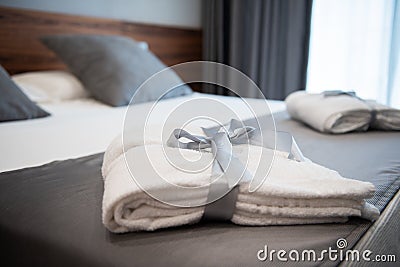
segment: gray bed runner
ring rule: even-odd
[[[348,248],[353,248],[372,224],[359,218],[352,218],[349,222],[342,224],[254,227],[239,226],[229,223],[200,223],[195,225],[150,232],[131,233],[120,235],[109,233],[101,223],[101,208],[103,185],[100,170],[102,162],[102,153],[82,158],[50,163],[44,166],[8,172],[0,174],[0,239],[2,243],[2,261],[11,265],[68,266],[254,266],[279,265],[279,260],[261,262],[257,258],[257,252],[267,245],[268,249],[303,250],[313,249],[318,252],[329,247],[336,248],[336,241],[340,238],[346,238]],[[382,211],[400,187],[400,132],[378,132],[356,133],[337,136],[318,133],[299,123],[288,119],[286,113],[280,113],[276,118],[278,129],[291,132],[305,155],[316,162],[338,171],[345,177],[374,182],[377,187],[377,192],[374,198],[367,200]],[[326,261],[291,263],[302,266],[338,265],[339,261]],[[387,253],[399,253],[398,247],[387,246]],[[388,229],[398,234],[399,229]]]

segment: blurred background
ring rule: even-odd
[[[291,92],[301,89],[306,89],[311,92],[320,92],[326,90],[339,90],[354,91],[363,98],[375,99],[383,103],[400,108],[400,52],[400,4],[398,0],[258,0],[251,1],[243,0],[89,0],[82,1],[76,0],[63,1],[59,0],[0,0],[2,6],[117,19],[141,23],[163,25],[186,28],[201,29],[203,33],[203,60],[210,60],[230,65],[242,71],[253,79],[267,98],[282,100]],[[207,85],[202,91],[209,93],[230,94],[225,89]],[[258,97],[255,92],[250,92],[243,88],[243,96]]]

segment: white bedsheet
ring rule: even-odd
[[[44,109],[52,114],[50,117],[32,120],[0,123],[0,149],[1,153],[0,166],[0,172],[41,165],[53,161],[80,157],[97,153],[104,152],[109,144],[116,135],[122,132],[126,107],[115,108],[104,105],[92,99],[80,99],[76,100],[40,105]],[[252,116],[241,111],[240,106],[241,100],[235,97],[227,97],[194,93],[194,95],[165,100],[159,106],[168,112],[171,108],[188,99],[204,96],[219,100],[242,115],[241,119]],[[272,112],[284,111],[286,105],[281,101],[268,101]],[[255,99],[246,99],[254,107],[261,107],[255,112],[260,116],[263,111],[263,100]],[[140,106],[149,104],[140,104],[138,108],[138,117],[140,114]]]

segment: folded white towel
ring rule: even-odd
[[[299,162],[287,159],[287,153],[277,152],[271,170],[265,182],[254,193],[249,193],[248,183],[244,182],[239,185],[239,192],[233,216],[231,221],[237,224],[246,225],[274,225],[343,222],[350,216],[362,216],[369,219],[375,219],[379,214],[376,208],[365,203],[364,199],[373,196],[375,189],[373,185],[369,183],[343,178],[338,173],[311,162]],[[103,163],[104,185],[103,208],[103,223],[112,232],[121,233],[129,231],[152,230],[169,227],[195,223],[203,217],[204,207],[180,208],[168,205],[154,199],[141,190],[131,176],[126,164],[125,159],[129,162],[135,162],[136,171],[144,174],[152,172],[147,164],[142,164],[144,158],[150,155],[157,163],[157,171],[163,174],[163,178],[174,184],[184,186],[199,186],[210,182],[211,167],[200,173],[195,174],[180,171],[170,165],[164,153],[176,148],[164,147],[158,144],[142,146],[132,146],[123,153],[119,149],[120,139],[115,140],[116,147],[110,146]],[[248,168],[251,174],[256,170],[260,153],[265,153],[271,155],[274,151],[256,146],[250,146],[251,154],[242,153],[250,147],[246,145],[236,145],[233,152],[243,163],[249,155]],[[153,190],[167,191],[170,195],[187,200],[196,200],[204,195],[183,195],[174,187],[166,187],[162,184],[153,183]],[[184,149],[180,151],[188,161],[182,163],[191,165],[190,160],[197,159],[201,152],[212,161],[212,153]],[[147,177],[151,183],[153,177]]]
[[[385,130],[400,130],[400,110],[376,103],[375,101],[365,101],[358,98],[347,95],[325,96],[322,94],[310,94],[303,91],[298,91],[289,95],[285,100],[288,111],[291,117],[304,123],[321,132],[339,134],[354,131],[365,131],[370,128]]]
[[[366,101],[367,103],[375,112],[374,116],[376,116],[376,117],[371,123],[370,128],[374,129],[387,130],[400,130],[400,110],[389,107],[385,105],[380,104],[375,101]]]

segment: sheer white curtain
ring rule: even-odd
[[[307,90],[311,92],[318,92],[335,89],[346,90],[354,90],[361,97],[374,100],[400,108],[400,17],[400,1],[394,0],[314,0],[313,7],[307,80]]]

